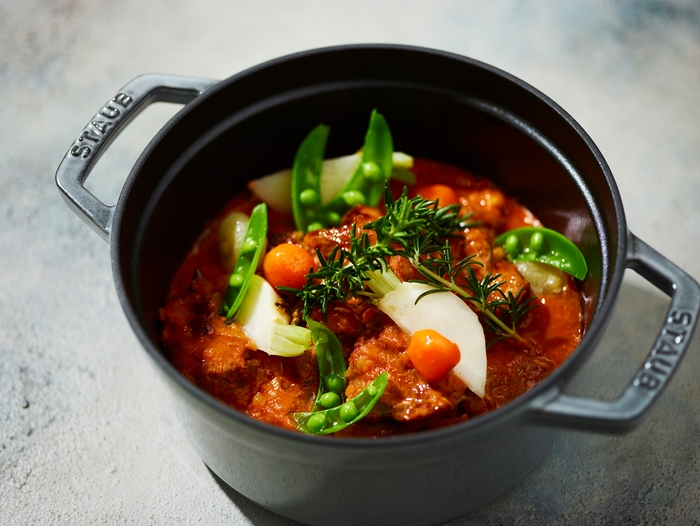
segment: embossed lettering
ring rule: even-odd
[[[676,344],[680,344],[684,341],[685,335],[685,331],[678,332],[665,328],[662,332],[663,336],[667,336],[667,335],[672,337],[672,341]]]
[[[678,350],[673,347],[664,341],[659,341],[656,347],[652,350],[651,354],[654,355],[660,354],[661,355],[673,356],[678,354]]]
[[[80,157],[85,158],[89,156],[91,152],[91,149],[87,146],[81,146],[75,145],[71,150],[71,154],[76,157]]]
[[[668,323],[676,324],[689,325],[692,323],[693,317],[691,313],[683,311],[674,311],[669,314]]]
[[[116,103],[125,108],[133,101],[132,97],[124,93],[120,92],[113,99],[112,97],[112,101]]]
[[[654,357],[647,361],[644,367],[647,369],[662,375],[667,375],[669,371],[672,366],[672,364],[666,360],[658,357]]]
[[[111,102],[105,104],[76,140],[76,144],[71,148],[70,153],[75,157],[86,158],[92,154],[92,148],[85,145],[85,141],[90,141],[94,143],[99,143],[102,137],[109,131],[109,127],[115,124],[114,120],[120,116],[121,112],[117,105],[123,108],[127,108],[133,101],[132,97],[124,93],[120,92],[111,99]],[[104,117],[110,120],[105,120],[100,117]]]
[[[89,140],[93,142],[97,142],[99,141],[99,137],[92,135],[86,130],[84,130],[78,138],[77,141],[82,141],[85,139]]]
[[[119,116],[120,112],[118,108],[116,108],[109,104],[108,104],[103,107],[103,109],[98,113],[101,115],[108,118],[113,119]]]
[[[103,134],[106,132],[108,127],[114,123],[107,121],[94,120],[90,123],[96,130]]]
[[[658,388],[661,382],[661,381],[654,376],[645,372],[643,372],[635,379],[634,384],[639,386],[648,390],[654,390]]]

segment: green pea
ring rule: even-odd
[[[312,222],[312,223],[308,225],[308,232],[324,229],[324,225],[320,222]]]
[[[222,303],[221,312],[226,318],[226,323],[233,321],[246,295],[264,248],[267,234],[267,209],[265,203],[260,203],[254,207],[251,213],[239,256],[232,274],[229,279],[229,285]]]
[[[326,392],[320,397],[319,401],[320,405],[326,408],[336,407],[336,406],[340,405],[342,401],[340,396],[334,392]]]
[[[314,434],[328,434],[337,432],[357,422],[368,414],[387,388],[388,372],[382,372],[371,384],[351,399],[341,405],[316,411],[308,412],[294,413],[294,418],[297,424],[297,429],[302,432]]]
[[[316,433],[322,431],[326,427],[327,423],[326,415],[322,413],[318,413],[311,416],[308,420],[306,424],[309,430]]]
[[[505,248],[507,253],[514,256],[520,253],[521,249],[520,243],[517,236],[512,234],[506,238],[505,243]]]
[[[339,398],[333,405],[337,406],[344,401],[345,381],[344,377],[346,370],[345,359],[342,347],[334,333],[326,326],[309,318],[305,319],[311,332],[311,336],[314,342],[319,372],[319,385],[315,403],[312,411],[316,411],[322,406],[321,399],[325,393],[330,392]]]
[[[585,258],[577,246],[563,235],[553,230],[542,227],[520,227],[503,233],[494,240],[494,245],[503,247],[506,251],[509,259],[514,262],[527,261],[535,261],[552,266],[570,274],[580,280],[584,279],[588,271]]]
[[[229,280],[229,285],[233,287],[240,288],[244,281],[244,277],[239,274],[232,274]]]
[[[246,239],[243,244],[242,249],[241,247],[241,252],[251,252],[255,251],[258,245],[258,243],[253,239]]]
[[[362,164],[362,172],[364,177],[369,181],[373,183],[378,183],[383,181],[384,179],[381,168],[376,162],[370,161]]]
[[[330,374],[325,377],[325,383],[326,387],[330,392],[337,393],[341,393],[345,388],[345,379],[337,374]]]
[[[296,228],[303,232],[309,231],[310,224],[321,221],[321,214],[323,209],[320,198],[320,181],[326,144],[329,132],[329,127],[322,125],[318,125],[307,135],[297,151],[292,168],[291,187],[292,209]]]
[[[378,205],[384,193],[385,181],[391,176],[393,167],[393,142],[387,122],[375,109],[370,116],[370,120],[362,150],[362,159],[351,178],[337,195],[332,198],[324,209],[338,213],[341,217],[352,207],[360,204],[372,206]]]
[[[359,411],[356,405],[352,402],[347,402],[340,407],[339,415],[341,419],[345,422],[349,422],[355,419],[359,415]]]
[[[340,223],[341,217],[337,212],[329,211],[324,214],[326,215],[325,216],[326,224],[333,226],[337,225]]]
[[[342,193],[342,198],[345,203],[348,207],[352,207],[358,205],[365,204],[366,200],[365,195],[361,192],[357,190],[349,190]]]
[[[307,205],[315,203],[318,199],[318,193],[313,189],[306,189],[301,192],[299,198],[302,204]]]
[[[530,249],[537,254],[539,254],[543,252],[545,248],[545,240],[543,234],[540,232],[536,232],[532,234],[530,242]]]

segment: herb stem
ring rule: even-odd
[[[432,280],[440,283],[447,289],[459,295],[476,307],[481,313],[487,317],[503,331],[509,337],[522,341],[523,339],[517,332],[506,325],[491,310],[487,309],[484,303],[473,298],[473,296],[450,280],[445,279],[424,266],[418,261],[412,260],[411,263],[418,268],[420,267],[420,272],[428,277]]]
[[[533,297],[521,302],[523,287],[515,297],[510,290],[506,295],[499,287],[505,283],[498,281],[500,274],[493,275],[489,272],[483,280],[477,279],[471,265],[482,265],[472,254],[458,262],[453,260],[449,239],[459,237],[459,232],[469,225],[469,216],[459,216],[459,204],[438,207],[437,202],[417,197],[409,199],[406,191],[395,201],[387,185],[385,189],[386,214],[373,222],[364,225],[358,236],[354,225],[350,234],[350,246],[346,248],[334,247],[326,258],[317,250],[321,265],[317,271],[307,274],[307,282],[303,289],[279,289],[296,294],[303,302],[303,315],[308,316],[317,305],[324,315],[329,301],[361,296],[375,296],[366,290],[372,271],[387,271],[387,257],[400,256],[409,261],[428,282],[440,289],[453,292],[470,303],[482,314],[484,323],[501,338],[524,339],[515,330],[523,315],[534,307]],[[511,322],[510,326],[499,318],[497,310],[507,314]],[[375,243],[371,242],[367,230],[376,233]],[[466,280],[464,288],[456,283],[461,278]],[[492,293],[500,296],[496,299],[488,300]]]

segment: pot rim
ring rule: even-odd
[[[394,44],[353,44],[316,48],[285,55],[248,68],[221,81],[181,109],[153,138],[140,155],[130,172],[115,207],[113,225],[120,225],[130,191],[144,162],[165,135],[169,133],[186,115],[194,111],[210,96],[237,81],[279,64],[315,55],[339,53],[356,50],[391,50],[429,54],[463,62],[487,70],[535,96],[557,114],[583,141],[595,158],[609,188],[617,220],[617,246],[613,262],[607,262],[612,268],[609,281],[602,277],[597,303],[590,324],[578,346],[565,361],[543,380],[525,393],[502,407],[466,421],[437,429],[421,431],[413,434],[379,438],[332,438],[309,435],[281,428],[258,421],[226,405],[184,377],[167,359],[160,348],[152,342],[149,330],[145,329],[138,314],[131,304],[121,276],[129,274],[128,269],[123,269],[118,256],[122,233],[120,228],[115,228],[110,239],[113,271],[117,293],[124,312],[140,343],[159,368],[167,377],[199,402],[252,431],[315,447],[382,450],[390,448],[419,446],[427,442],[450,440],[495,426],[500,422],[519,416],[523,423],[533,422],[526,411],[538,403],[556,397],[564,383],[589,357],[609,320],[627,267],[628,232],[621,198],[610,168],[592,139],[568,113],[549,97],[521,79],[500,69],[475,59],[449,52],[428,48]],[[597,240],[609,234],[607,228],[594,214]]]

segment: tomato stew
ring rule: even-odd
[[[355,396],[384,370],[388,372],[388,387],[367,417],[335,435],[375,437],[414,432],[448,425],[481,415],[513,400],[546,377],[570,355],[582,338],[582,303],[573,277],[567,275],[561,291],[537,294],[537,307],[528,312],[517,330],[529,342],[528,346],[510,339],[495,340],[487,349],[487,373],[485,397],[481,398],[466,388],[464,382],[452,371],[435,382],[426,382],[412,365],[407,350],[411,339],[387,316],[367,301],[357,300],[330,303],[325,318],[315,310],[313,318],[326,324],[338,337],[347,361],[346,397]],[[227,324],[219,313],[229,276],[220,259],[217,230],[220,220],[234,210],[249,214],[258,201],[247,191],[235,196],[218,217],[208,224],[173,278],[165,306],[160,311],[163,345],[170,360],[185,377],[226,404],[258,420],[288,429],[295,429],[294,412],[311,411],[318,389],[318,368],[313,347],[298,357],[272,356],[257,348],[236,323]],[[542,226],[534,215],[488,180],[451,166],[417,158],[413,168],[418,183],[408,189],[411,196],[426,186],[443,185],[453,189],[463,212],[479,225],[467,228],[455,246],[458,259],[474,253],[483,266],[472,266],[480,279],[489,272],[501,275],[502,291],[516,294],[522,286],[530,297],[530,285],[492,242],[502,232],[522,226]],[[268,248],[289,242],[305,249],[318,266],[317,248],[325,257],[336,245],[347,246],[353,226],[357,229],[381,216],[381,210],[359,205],[345,214],[340,226],[302,234],[295,230],[293,217],[269,210]],[[387,264],[402,281],[421,277],[406,259],[394,256]],[[281,293],[293,311],[297,301],[293,295]],[[392,181],[392,189],[397,196],[404,185]],[[452,195],[442,187],[437,187],[432,195]],[[494,337],[486,331],[487,342]]]

